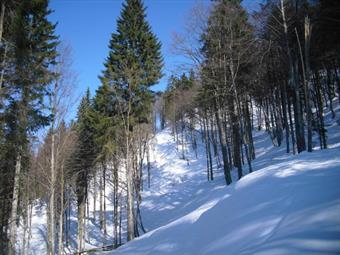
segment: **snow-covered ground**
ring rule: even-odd
[[[144,226],[148,232],[142,236],[126,244],[114,251],[99,253],[110,255],[159,255],[166,254],[179,255],[224,254],[340,254],[340,108],[337,104],[336,109],[338,122],[327,116],[329,149],[320,151],[317,147],[317,136],[315,135],[315,151],[311,153],[304,152],[298,155],[286,154],[284,144],[280,147],[273,146],[267,133],[262,131],[253,133],[257,158],[253,163],[254,172],[237,181],[236,170],[232,172],[234,183],[226,187],[221,169],[214,168],[215,180],[207,182],[205,155],[201,143],[199,147],[198,159],[189,147],[187,151],[187,160],[181,159],[181,153],[176,150],[176,144],[168,129],[160,132],[156,135],[152,155],[151,188],[144,187],[141,209]],[[107,227],[108,235],[104,236],[97,223],[90,218],[87,225],[86,247],[90,248],[113,244],[113,236],[111,194],[110,185],[107,186]],[[34,206],[32,223],[31,254],[46,254],[46,215],[43,207]],[[71,219],[71,240],[73,251],[76,246],[76,235],[77,223],[75,207]],[[90,216],[93,214],[90,204]]]
[[[254,172],[236,182],[236,173],[233,173],[234,183],[226,188],[221,170],[217,170],[217,179],[212,182],[206,182],[205,159],[202,151],[197,161],[192,153],[187,154],[191,161],[181,160],[174,141],[168,129],[157,134],[155,146],[151,188],[143,193],[142,213],[145,226],[149,232],[114,251],[103,254],[143,255],[178,254],[185,255],[224,254],[340,254],[340,125],[328,118],[328,134],[329,150],[317,150],[312,153],[304,152],[298,155],[285,154],[285,145],[274,148],[266,132],[255,132],[255,139],[257,158],[253,163]],[[339,118],[339,108],[337,108],[337,118]]]

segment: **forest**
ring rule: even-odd
[[[282,155],[316,154],[330,147],[329,121],[339,126],[340,82],[340,0],[263,0],[255,11],[250,12],[242,4],[242,0],[218,0],[198,2],[194,5],[183,31],[173,34],[172,53],[188,60],[168,77],[165,91],[154,91],[152,87],[165,77],[161,42],[148,21],[146,4],[141,0],[125,0],[109,41],[107,56],[103,61],[102,72],[97,74],[101,84],[93,95],[89,89],[79,98],[73,93],[77,77],[72,71],[71,49],[62,41],[56,31],[57,24],[48,19],[53,11],[48,0],[1,0],[0,25],[0,254],[61,254],[85,254],[116,249],[149,231],[143,219],[146,213],[142,208],[145,192],[151,189],[155,171],[153,161],[156,134],[168,129],[174,142],[179,159],[189,166],[192,160],[202,159],[204,166],[201,170],[207,183],[221,179],[226,189],[258,169],[254,164],[257,158],[256,132],[264,132],[269,138],[273,147],[285,149]],[[40,223],[45,231],[44,252],[34,253],[32,220],[37,207],[44,212]],[[90,225],[94,225],[101,236],[110,236],[109,241],[95,247],[89,246]],[[69,118],[72,106],[77,106],[77,113]],[[339,200],[339,189],[334,191]]]

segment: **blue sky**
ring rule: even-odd
[[[103,68],[103,63],[108,54],[108,43],[110,39],[111,33],[115,31],[116,25],[116,20],[119,16],[123,0],[50,0],[50,6],[55,12],[49,17],[53,22],[58,22],[57,33],[65,44],[70,46],[72,49],[73,69],[78,76],[77,94],[83,94],[88,86],[93,94],[100,84],[98,76]],[[181,32],[181,28],[189,11],[195,4],[197,0],[144,0],[144,3],[147,8],[147,18],[154,32],[162,43],[162,51],[165,64],[164,71],[165,75],[158,85],[154,86],[154,90],[163,90],[166,86],[168,76],[173,69],[175,64],[181,58],[175,56],[170,53],[170,49],[173,32]],[[251,9],[254,8],[256,0],[245,0],[244,5]],[[210,0],[203,0],[205,2],[209,4]]]

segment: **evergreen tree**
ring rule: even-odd
[[[12,1],[8,3],[11,8],[11,23],[7,23],[4,30],[6,38],[6,43],[5,47],[6,55],[3,60],[5,60],[5,64],[1,74],[1,101],[5,98],[6,102],[4,104],[5,108],[2,113],[4,122],[4,126],[7,148],[15,148],[14,155],[15,159],[11,158],[8,159],[7,167],[2,170],[7,174],[10,181],[9,188],[12,190],[9,196],[12,200],[11,205],[4,208],[10,208],[10,215],[8,215],[10,242],[9,252],[13,254],[16,235],[16,223],[19,207],[19,188],[20,178],[23,170],[27,169],[28,164],[29,146],[29,138],[33,134],[40,128],[49,123],[49,117],[45,110],[46,106],[44,100],[49,92],[49,86],[56,76],[51,70],[51,66],[55,65],[55,61],[57,54],[56,47],[58,43],[58,38],[55,34],[55,25],[48,20],[48,15],[52,12],[48,7],[48,0],[36,0],[30,1],[27,0],[16,3]]]
[[[120,120],[123,127],[125,140],[124,144],[127,179],[127,194],[128,240],[132,239],[136,236],[135,225],[133,176],[131,160],[131,138],[135,124],[148,122],[150,114],[152,102],[152,94],[149,88],[156,83],[161,77],[162,59],[160,50],[161,45],[152,31],[146,19],[146,10],[141,0],[127,0],[123,5],[122,11],[117,23],[117,31],[112,36],[109,46],[110,50],[109,55],[105,63],[105,69],[101,78],[103,83],[108,83],[114,94]]]
[[[76,182],[76,191],[78,211],[78,252],[82,251],[84,247],[85,235],[85,207],[88,194],[88,183],[91,171],[93,167],[95,158],[95,149],[94,138],[95,126],[93,112],[90,97],[90,93],[88,89],[85,96],[82,99],[78,109],[77,120],[77,127],[76,131],[77,135],[77,140],[73,160]]]

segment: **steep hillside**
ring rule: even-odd
[[[181,160],[175,149],[176,146],[168,130],[157,134],[154,155],[152,187],[145,191],[142,207],[144,223],[149,232],[131,242],[108,254],[142,255],[177,254],[185,255],[194,254],[328,254],[340,254],[340,128],[336,122],[329,122],[328,130],[330,146],[328,150],[317,150],[312,153],[305,152],[298,155],[286,155],[284,147],[278,148],[272,145],[266,133],[258,131],[255,135],[257,158],[254,162],[255,171],[226,188],[221,171],[214,182],[206,182],[204,154],[200,155],[199,160],[189,153],[189,161]],[[236,182],[236,172],[233,178]]]
[[[149,189],[145,183],[142,195],[143,199],[141,206],[143,223],[147,233],[115,250],[101,254],[147,255],[174,254],[189,255],[208,254],[340,254],[340,127],[336,120],[331,120],[328,115],[328,126],[329,150],[320,150],[316,147],[313,153],[304,152],[298,155],[286,154],[285,147],[274,147],[266,131],[254,131],[254,138],[256,150],[256,159],[253,163],[254,172],[237,181],[237,173],[233,170],[233,184],[227,187],[225,184],[222,170],[214,166],[215,180],[207,182],[205,155],[202,144],[200,144],[197,159],[188,145],[186,160],[181,159],[181,154],[176,149],[176,144],[169,129],[158,132],[153,141],[154,147],[151,154],[151,184]],[[37,204],[33,211],[32,225],[31,254],[46,254],[46,208]],[[112,217],[107,218],[107,236],[101,232],[98,225],[91,217],[87,222],[86,249],[113,244],[113,234]],[[69,255],[76,250],[77,222],[76,211],[74,205],[71,220],[71,248]],[[111,201],[112,189],[108,184],[107,191],[107,216],[112,215],[113,209]],[[93,197],[90,196],[90,215],[93,216]],[[125,237],[125,227],[123,222],[123,237]],[[336,116],[340,115],[338,106]]]

